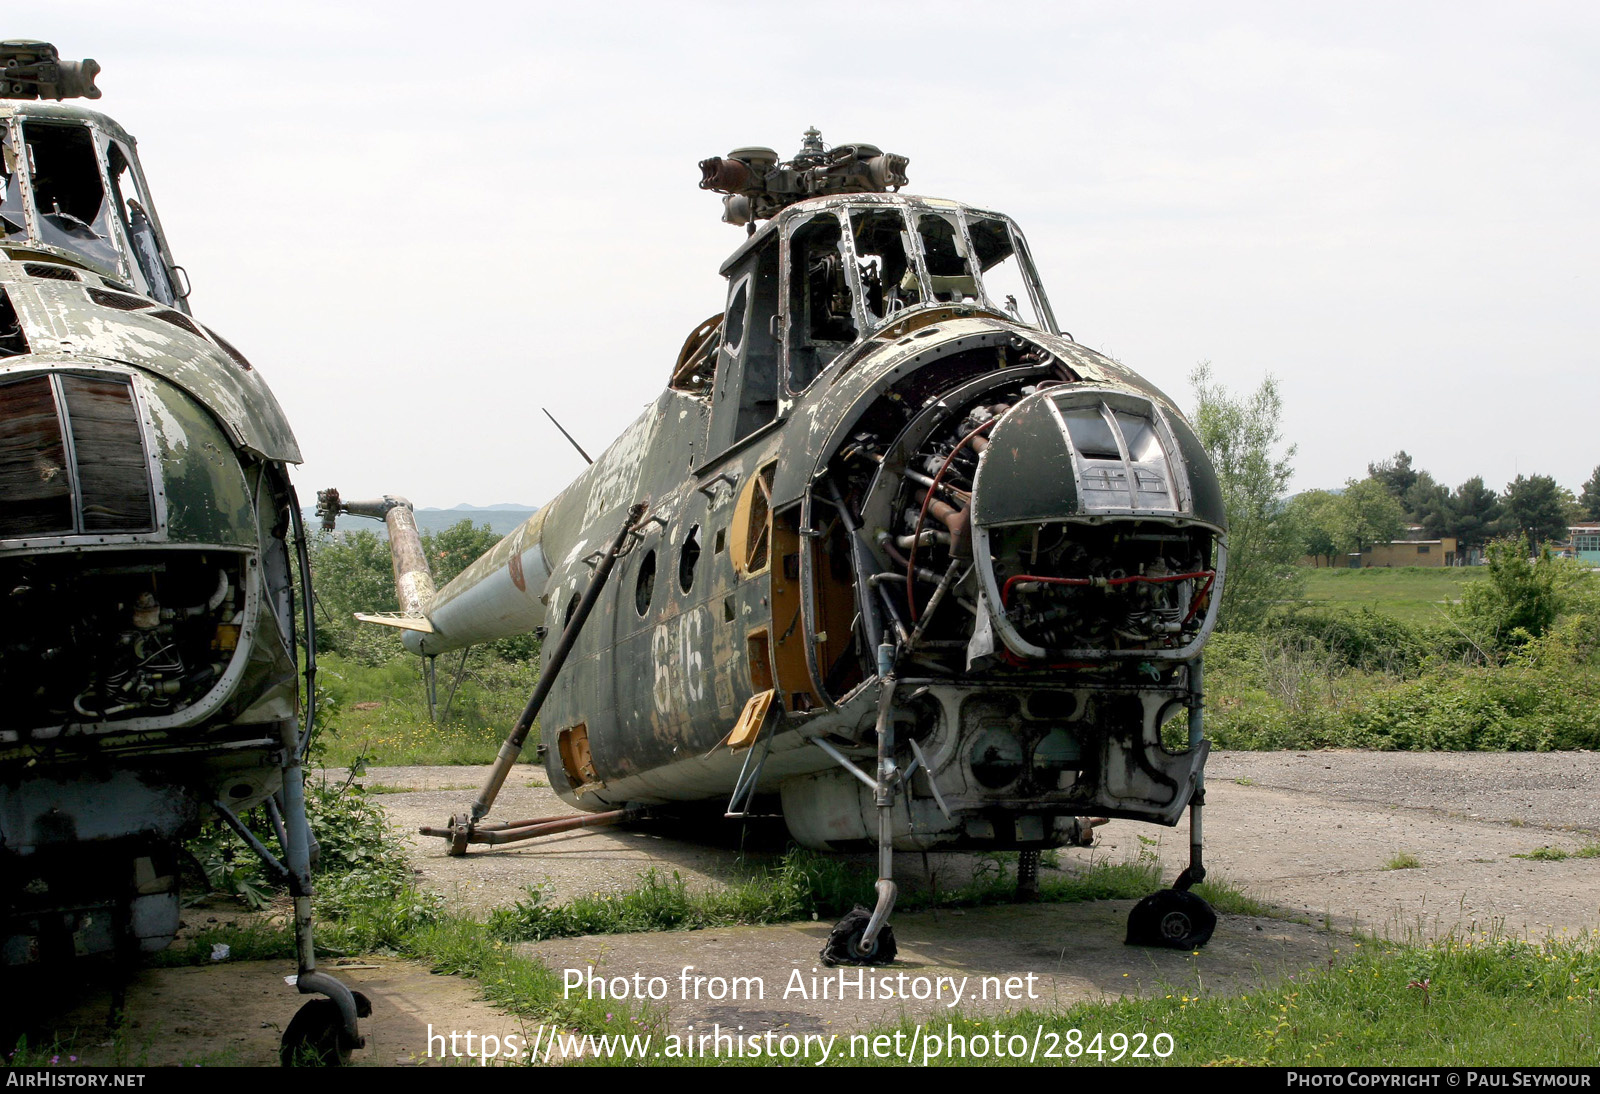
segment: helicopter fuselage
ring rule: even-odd
[[[943,200],[856,193],[788,206],[727,261],[728,306],[687,341],[667,389],[579,478],[434,597],[406,645],[427,656],[533,629],[558,632],[571,617],[607,542],[636,502],[647,508],[540,713],[550,786],[581,810],[725,798],[733,815],[757,794],[778,793],[790,831],[807,846],[842,849],[873,838],[876,806],[870,768],[887,687],[907,793],[895,814],[896,849],[1047,847],[1079,838],[1080,818],[1121,816],[1174,824],[1191,798],[1206,752],[1181,716],[1198,707],[1198,654],[1213,625],[1226,551],[1221,494],[1203,449],[1171,400],[1128,369],[1058,333],[1019,232],[1006,218]]]

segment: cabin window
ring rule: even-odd
[[[42,123],[31,119],[23,122],[23,137],[28,157],[40,242],[73,252],[97,266],[112,271],[119,270],[120,256],[112,236],[112,203],[108,198],[90,130],[85,126]]]
[[[725,314],[721,361],[717,364],[710,451],[719,454],[777,418],[779,393],[779,335],[777,330],[780,298],[780,269],[778,239],[774,234],[730,274],[730,297]]]
[[[694,585],[696,567],[701,554],[700,525],[694,525],[689,531],[680,549],[680,558],[678,571],[680,587],[684,593],[689,593]]]
[[[26,222],[16,154],[8,131],[0,125],[0,239],[26,236]]]
[[[176,306],[177,301],[149,211],[149,203],[139,184],[128,153],[119,142],[111,141],[107,147],[107,162],[114,204],[134,260],[131,265],[137,287],[145,294],[170,307]]]
[[[847,274],[848,253],[843,245],[843,232],[838,217],[831,213],[817,215],[800,226],[790,237],[786,348],[788,365],[788,385],[791,391],[803,391],[858,336],[854,316],[854,297]]]
[[[1005,220],[993,217],[973,217],[968,222],[973,248],[981,276],[984,295],[993,307],[1010,315],[1018,321],[1041,329],[1045,328],[1029,288],[1029,279],[1023,268],[1022,258],[1009,225]]]
[[[854,249],[858,266],[866,315],[869,321],[883,320],[898,310],[921,302],[920,283],[908,253],[909,236],[901,213],[895,209],[852,210],[850,218]]]
[[[928,277],[927,296],[936,301],[957,303],[977,300],[978,295],[977,282],[968,259],[967,248],[959,220],[954,217],[936,213],[924,213],[918,219],[918,230]]]
[[[723,330],[723,352],[735,361],[741,351],[746,323],[746,314],[748,307],[748,280],[739,284],[727,308]]]
[[[646,615],[651,606],[657,566],[656,553],[654,549],[646,553],[640,565],[636,579],[635,602],[637,614],[642,617]]]

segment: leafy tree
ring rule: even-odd
[[[1223,595],[1222,617],[1230,627],[1247,627],[1260,620],[1274,602],[1296,596],[1304,580],[1296,564],[1304,548],[1284,501],[1296,446],[1281,447],[1281,399],[1275,379],[1267,376],[1253,394],[1238,399],[1215,381],[1208,362],[1200,364],[1189,377],[1196,401],[1194,426],[1218,473],[1229,521],[1227,571]]]
[[[1592,521],[1600,521],[1600,466],[1597,466],[1591,476],[1583,485],[1578,501],[1585,511],[1585,519]]]
[[[1340,552],[1338,537],[1340,498],[1326,490],[1312,490],[1301,493],[1290,500],[1287,511],[1300,537],[1302,551],[1306,555],[1325,560],[1329,566],[1335,565],[1335,558]]]
[[[1421,471],[1402,500],[1407,519],[1412,523],[1421,525],[1429,538],[1437,538],[1445,534],[1442,529],[1447,519],[1447,508],[1450,495],[1449,489],[1436,481],[1428,471]]]
[[[1403,501],[1409,491],[1418,481],[1419,473],[1413,469],[1413,459],[1402,449],[1389,459],[1378,463],[1368,463],[1368,477],[1379,482],[1390,495],[1397,500]]]
[[[1477,634],[1486,652],[1509,650],[1545,633],[1562,612],[1568,599],[1563,570],[1547,549],[1531,559],[1528,540],[1519,536],[1491,541],[1486,551],[1488,580],[1472,582],[1465,587],[1456,613],[1469,632]]]
[[[1363,480],[1348,480],[1337,511],[1337,537],[1344,550],[1359,552],[1376,543],[1388,542],[1398,537],[1404,521],[1404,511],[1400,501],[1390,494],[1383,481],[1373,476]]]
[[[1565,538],[1570,515],[1568,510],[1573,501],[1570,492],[1560,487],[1552,477],[1537,475],[1526,477],[1519,474],[1515,480],[1508,484],[1502,498],[1504,512],[1501,524],[1505,532],[1526,538],[1534,550],[1549,541]]]
[[[470,519],[464,519],[450,527],[438,532],[424,532],[421,537],[424,549],[437,586],[441,588],[457,576],[476,559],[494,547],[502,537],[485,524],[475,526]]]
[[[1456,538],[1459,548],[1481,548],[1488,542],[1502,514],[1498,496],[1486,487],[1481,477],[1475,476],[1459,486],[1452,492],[1444,509],[1444,516],[1439,534]]]

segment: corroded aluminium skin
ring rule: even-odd
[[[813,740],[868,768],[885,678],[865,645],[870,616],[902,657],[912,622],[890,618],[864,583],[906,568],[884,543],[907,493],[930,441],[986,397],[1004,400],[992,430],[978,440],[980,503],[953,495],[932,508],[987,555],[1032,523],[1096,535],[1189,539],[1203,572],[1096,579],[1185,589],[1166,626],[1176,637],[1160,649],[1088,650],[1095,664],[1054,656],[1017,631],[997,601],[1013,594],[987,569],[962,576],[948,600],[966,599],[990,645],[966,665],[920,671],[913,660],[898,665],[900,714],[912,720],[922,768],[894,821],[895,847],[1048,846],[1079,836],[1073,817],[1118,816],[1175,824],[1199,782],[1206,746],[1164,746],[1161,725],[1198,702],[1197,656],[1212,625],[1225,564],[1226,514],[1208,458],[1174,402],[1135,372],[1058,332],[1037,282],[1028,285],[1041,321],[1027,324],[986,297],[914,305],[877,321],[861,307],[864,281],[852,280],[859,335],[806,384],[779,383],[769,422],[733,429],[751,330],[768,327],[781,352],[801,320],[782,312],[730,334],[725,322],[711,380],[668,387],[598,459],[538,513],[441,590],[424,612],[432,633],[406,632],[407,647],[426,656],[534,629],[557,632],[586,586],[599,550],[630,504],[645,503],[648,515],[586,624],[540,715],[550,785],[571,804],[590,811],[728,796],[753,755],[725,743],[754,695],[775,686],[775,714],[759,727],[758,791],[781,793],[791,832],[810,847],[844,846],[872,837],[875,793]],[[778,281],[777,300],[793,302],[801,268],[788,251],[816,218],[894,211],[913,224],[926,215],[997,218],[947,200],[883,194],[852,194],[796,202],[753,233],[721,268],[729,280],[730,315],[763,275]],[[1035,757],[1065,746],[1060,763],[1081,772],[1072,786],[1050,787],[1027,774],[1008,790],[977,763],[987,725],[1001,725]],[[848,487],[859,548],[854,562],[830,499],[864,430],[881,432],[870,458],[881,461],[868,486]],[[1144,453],[1084,450],[1061,415],[1081,405],[1123,423],[1108,438],[1145,423]],[[1166,501],[1108,506],[1084,475],[1159,476]],[[905,279],[936,283],[921,250]],[[851,659],[838,634],[852,634],[860,671],[838,669]],[[694,378],[689,343],[673,375]],[[768,254],[782,254],[774,272],[760,273]],[[938,572],[920,578],[924,600]]]
[[[84,270],[81,283],[27,277],[20,259],[0,260],[0,275],[33,353],[92,363],[113,362],[159,376],[185,391],[216,418],[227,434],[231,445],[268,461],[301,463],[301,453],[282,409],[257,370],[243,368],[214,342],[154,317],[155,307],[146,312],[128,312],[96,304],[87,294],[88,287],[126,291],[125,283]],[[0,358],[0,370],[13,371],[23,364],[16,358]]]

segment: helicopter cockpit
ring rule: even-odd
[[[1010,218],[942,199],[871,193],[810,199],[784,208],[722,266],[729,287],[719,340],[709,322],[690,337],[675,373],[674,386],[714,397],[716,409],[711,451],[723,451],[779,417],[781,404],[800,395],[851,347],[900,336],[945,316],[984,314],[1053,333],[1059,332],[1022,236]],[[722,409],[736,403],[736,414]]]
[[[785,298],[780,321],[785,336],[786,382],[789,392],[800,393],[846,348],[908,318],[918,308],[984,311],[1054,333],[1053,318],[1019,232],[1008,218],[945,201],[894,196],[857,197],[853,201],[826,201],[828,207],[811,213],[804,205],[785,212],[777,227],[786,256]]]
[[[178,290],[178,269],[169,260],[132,141],[113,121],[82,109],[37,103],[0,105],[0,245],[10,252],[63,261],[111,277],[166,306],[185,310],[186,291]]]

